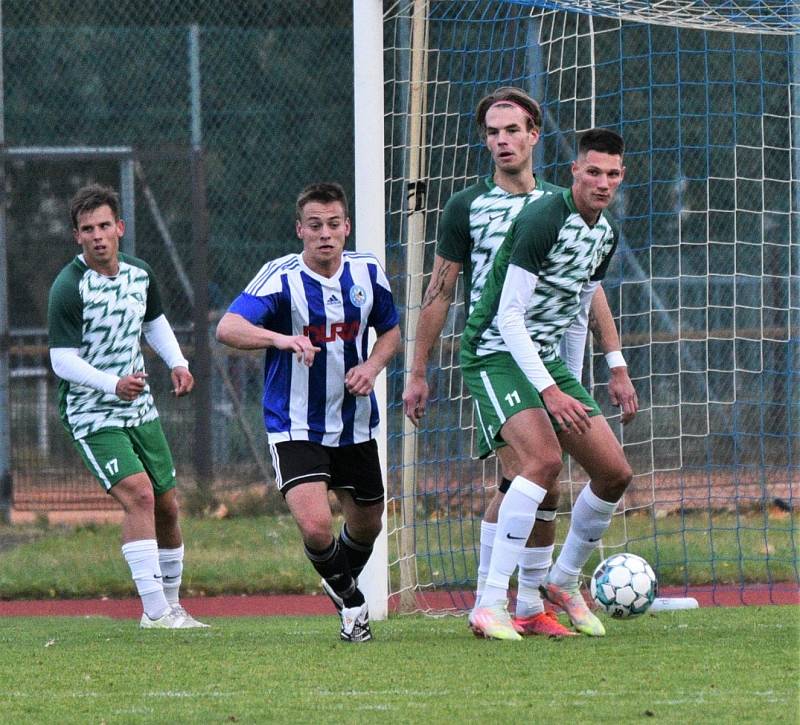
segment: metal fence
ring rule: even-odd
[[[314,180],[338,180],[353,197],[352,4],[309,0],[153,3],[135,0],[106,4],[22,0],[2,5],[2,154],[5,194],[4,242],[8,271],[10,449],[14,507],[21,509],[106,507],[112,505],[84,470],[57,418],[54,377],[49,366],[46,335],[47,293],[56,273],[76,253],[67,206],[72,193],[90,180],[111,184],[122,191],[127,250],[147,260],[157,272],[168,315],[191,362],[199,387],[188,399],[172,402],[167,393],[168,374],[159,360],[149,359],[148,371],[181,477],[224,488],[263,480],[268,473],[260,414],[261,357],[227,353],[193,329],[213,330],[217,317],[268,258],[301,248],[294,234],[294,200],[299,189]]]
[[[1,4],[0,168],[4,215],[0,220],[0,258],[8,263],[8,319],[5,327],[0,313],[0,340],[8,346],[11,467],[16,508],[112,506],[82,466],[58,420],[45,331],[47,291],[58,271],[74,254],[67,204],[75,190],[90,180],[113,184],[122,190],[128,246],[157,270],[168,313],[191,362],[199,387],[187,400],[170,400],[163,364],[151,358],[147,367],[182,480],[220,488],[240,487],[268,477],[260,415],[261,355],[232,353],[192,330],[211,331],[218,317],[266,259],[300,248],[294,234],[294,199],[301,186],[318,179],[339,180],[353,199],[353,4],[334,0],[121,2],[100,4],[62,0],[8,0]],[[634,85],[623,94],[605,88],[597,123],[624,123],[641,178],[624,198],[626,247],[612,271],[612,306],[624,315],[624,334],[638,340],[654,319],[666,331],[658,346],[637,343],[629,353],[633,368],[653,385],[642,406],[661,405],[657,430],[652,414],[641,415],[625,438],[668,469],[677,468],[676,450],[699,469],[738,462],[752,470],[773,466],[788,486],[796,475],[797,346],[796,241],[789,233],[789,199],[797,199],[797,159],[784,137],[797,135],[796,96],[785,93],[799,61],[785,38],[731,40],[729,33],[709,36],[712,46],[694,43],[699,34],[655,28],[625,30],[623,44],[601,42],[607,21],[598,21],[597,63],[637,78],[641,43],[653,43],[653,96]],[[433,3],[442,20],[431,43],[443,60],[432,65],[427,230],[429,264],[439,211],[447,197],[489,164],[478,139],[467,131],[476,96],[498,82],[528,83],[535,76],[549,113],[537,163],[553,181],[565,181],[567,149],[561,130],[589,123],[554,91],[567,67],[549,75],[528,41],[528,25],[512,22],[530,3],[490,3],[475,3],[477,23],[461,18],[457,3]],[[433,383],[445,422],[425,439],[424,459],[441,474],[441,456],[469,458],[470,407],[448,362],[455,347],[447,337]],[[407,209],[407,171],[390,165],[387,265],[399,307],[406,307],[406,273],[401,246]],[[403,437],[399,400],[403,383],[398,360],[389,381],[389,459],[399,461]],[[715,119],[704,126],[710,139],[683,152],[683,128],[671,118],[680,98],[686,115]],[[403,104],[408,82],[399,75],[387,98],[387,137],[406,134]],[[736,195],[736,215],[728,198],[707,200],[717,210],[710,217],[703,202],[711,163],[723,168],[713,189]],[[723,239],[740,237],[741,245],[714,244],[712,261],[726,273],[705,279],[707,225]],[[703,367],[706,356],[733,361],[737,372],[736,437],[730,434],[731,364]],[[712,141],[734,117],[754,148]],[[723,341],[682,339],[678,322],[690,329],[697,317],[699,328],[724,329]],[[468,24],[467,45],[453,48],[452,23]],[[511,45],[490,55],[485,43],[495,35]],[[707,95],[705,77],[683,76],[700,68],[720,87]],[[569,31],[561,56],[590,57],[572,47]],[[651,159],[645,131],[657,137],[660,151]],[[480,8],[502,5],[502,18],[493,21]],[[759,245],[762,220],[772,247],[765,253]],[[736,318],[714,318],[726,313],[735,292]],[[677,370],[687,397],[675,398]],[[518,74],[527,64],[539,69],[529,79]],[[720,446],[705,433],[720,430]],[[399,24],[400,46],[409,25]],[[399,475],[390,465],[389,487]]]

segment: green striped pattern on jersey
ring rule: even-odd
[[[120,269],[116,277],[106,277],[92,270],[78,257],[65,267],[55,280],[50,292],[49,309],[50,347],[79,347],[81,358],[97,369],[122,377],[145,369],[140,340],[143,321],[155,319],[161,314],[161,305],[152,283],[152,271],[143,261],[120,255]],[[149,386],[133,401],[123,401],[116,396],[61,380],[59,386],[59,411],[63,422],[75,439],[80,439],[103,428],[133,426],[156,419],[158,415]]]
[[[561,338],[579,312],[581,291],[589,280],[602,280],[616,245],[618,235],[615,227],[604,213],[593,227],[589,227],[576,210],[569,191],[551,196],[528,206],[520,213],[495,258],[482,293],[467,323],[462,342],[467,349],[479,355],[508,350],[500,334],[496,314],[508,265],[512,263],[538,276],[536,288],[525,315],[525,325],[543,361],[556,359]]]
[[[495,185],[491,177],[487,177],[453,196],[446,204],[439,227],[437,253],[446,259],[460,263],[463,267],[466,309],[471,312],[480,297],[495,255],[502,244],[513,221],[524,207],[546,195],[561,192],[562,188],[537,179],[535,190],[525,194],[512,194]]]

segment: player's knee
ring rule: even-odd
[[[327,519],[318,518],[320,519],[306,519],[297,522],[304,542],[309,548],[319,551],[326,549],[330,545],[332,538],[331,522]]]
[[[625,460],[619,469],[618,476],[619,486],[624,490],[626,489],[633,479],[633,472],[631,467]]]
[[[633,472],[627,461],[622,461],[609,477],[605,489],[608,496],[608,500],[620,500],[633,478]]]
[[[332,537],[331,532],[315,531],[303,531],[302,536],[305,545],[310,549],[317,551],[325,551],[330,545]]]
[[[525,477],[548,490],[548,495],[553,491],[557,491],[559,476],[562,466],[562,461],[560,455],[554,455],[550,456],[540,456],[537,460],[525,464],[523,469]]]
[[[155,512],[156,520],[162,524],[170,524],[178,521],[179,511],[177,499],[175,497],[165,501],[163,496],[155,500]]]
[[[382,523],[381,512],[376,515],[367,516],[358,520],[357,522],[348,521],[347,526],[349,534],[358,541],[367,544],[371,544],[376,540],[382,529]]]
[[[118,497],[126,513],[147,512],[153,515],[155,500],[153,491],[149,484],[126,489],[124,494]]]

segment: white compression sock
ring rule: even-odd
[[[495,538],[488,575],[477,606],[487,606],[507,598],[508,592],[509,580],[517,565],[520,554],[532,530],[537,509],[547,492],[543,487],[521,476],[516,476],[513,481],[500,507]]]
[[[554,544],[546,547],[533,547],[523,549],[519,562],[518,585],[517,600],[515,614],[519,617],[530,617],[544,612],[544,605],[538,587],[542,584],[552,563]]]
[[[484,520],[481,524],[479,564],[477,574],[477,584],[476,599],[479,598],[485,584],[489,569],[496,531],[497,524],[488,522]]]
[[[148,539],[129,542],[122,546],[122,554],[128,564],[145,612],[152,619],[156,619],[162,616],[170,607],[165,597],[162,582],[162,577],[159,565],[157,543],[155,539]]]
[[[618,502],[608,502],[601,499],[592,491],[589,483],[580,493],[573,507],[569,532],[557,560],[548,577],[549,581],[558,586],[570,588],[576,585],[582,568],[598,545],[599,541],[608,529]]]
[[[183,566],[184,550],[184,545],[172,549],[158,548],[158,554],[160,567],[163,578],[163,586],[164,592],[167,602],[171,605],[177,605],[179,601],[179,592],[181,584]]]

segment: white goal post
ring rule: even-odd
[[[382,151],[383,147],[383,37],[382,28],[383,14],[381,0],[353,0],[354,94],[355,229],[356,249],[373,252],[385,267],[385,211],[383,185],[384,171]],[[375,543],[373,553],[358,582],[368,603],[371,618],[377,620],[386,619],[388,612],[388,544],[386,511],[384,510],[382,531]],[[384,480],[386,476],[387,449],[386,444],[386,375],[382,374],[376,382],[375,391],[379,407],[383,412],[378,444]]]

